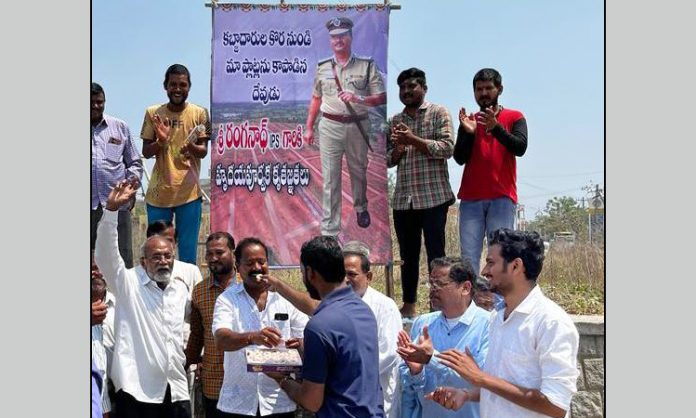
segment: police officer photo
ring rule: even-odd
[[[362,228],[368,228],[371,222],[368,210],[367,191],[367,155],[370,144],[370,126],[367,108],[386,104],[386,94],[383,82],[374,59],[355,56],[352,52],[352,35],[353,21],[344,17],[337,17],[328,21],[326,25],[330,38],[330,46],[333,52],[333,56],[318,62],[313,86],[313,93],[309,106],[304,139],[310,146],[317,138],[319,145],[323,179],[321,235],[337,236],[341,229],[342,175],[342,158],[345,153],[350,175],[353,202],[358,226]],[[315,122],[321,112],[316,136],[314,129]]]

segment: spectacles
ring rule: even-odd
[[[150,261],[159,261],[160,259],[166,261],[170,261],[174,258],[173,254],[155,254],[147,257],[146,258]]]
[[[432,281],[428,281],[427,283],[428,287],[429,287],[436,291],[440,290],[449,285],[454,283],[453,281],[449,281],[445,283],[434,282]]]

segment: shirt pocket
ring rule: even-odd
[[[500,376],[512,383],[527,388],[534,388],[538,389],[540,386],[540,375],[541,371],[539,366],[537,356],[525,354],[505,348],[502,352],[502,374],[507,377]]]
[[[105,146],[105,151],[104,151],[106,159],[112,162],[119,163],[121,162],[123,157],[124,143],[122,142],[119,144],[107,142]]]
[[[337,95],[337,88],[334,77],[329,77],[331,78],[326,78],[322,79],[321,86],[322,84],[322,94],[326,96],[333,96]]]
[[[348,89],[358,93],[362,93],[366,92],[368,85],[368,79],[366,75],[351,75],[348,81]]]

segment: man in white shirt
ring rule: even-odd
[[[441,361],[475,386],[475,390],[465,391],[447,387],[437,388],[429,397],[449,409],[459,409],[465,402],[480,401],[481,418],[503,417],[536,418],[547,416],[559,418],[566,416],[573,396],[576,391],[577,370],[578,333],[571,319],[565,311],[543,294],[536,282],[542,268],[544,256],[544,244],[537,233],[500,229],[493,233],[489,243],[487,259],[481,274],[490,281],[491,290],[503,296],[505,304],[494,313],[491,319],[488,354],[482,371],[469,353],[452,350],[438,355]]]
[[[397,346],[397,337],[403,326],[401,315],[395,302],[370,286],[373,276],[370,270],[369,249],[364,243],[357,241],[350,241],[343,247],[344,263],[346,274],[346,279],[353,289],[371,309],[377,321],[378,329],[379,369],[379,378],[384,398],[384,409],[386,418],[398,418],[401,392],[399,381]]]
[[[268,274],[268,250],[265,244],[257,238],[244,238],[235,248],[235,257],[242,283],[230,285],[216,300],[213,317],[212,331],[215,337],[215,346],[224,351],[224,376],[217,407],[229,417],[259,416],[275,418],[293,418],[296,405],[273,379],[262,373],[247,371],[244,347],[252,346],[275,347],[282,341],[281,332],[276,325],[275,314],[285,314],[289,322],[290,336],[285,343],[288,348],[296,348],[300,346],[300,342],[308,317],[277,293],[268,291],[268,284],[259,278]]]
[[[124,181],[115,186],[108,197],[103,216],[99,224],[95,253],[95,260],[116,300],[115,325],[115,343],[112,376],[116,389],[116,402],[120,418],[159,416],[191,418],[190,404],[184,367],[183,336],[183,322],[190,305],[189,289],[181,278],[172,275],[174,249],[171,242],[157,235],[147,239],[143,247],[142,269],[140,273],[133,269],[127,269],[118,251],[118,236],[117,232],[118,208],[134,196],[136,191],[130,183]]]

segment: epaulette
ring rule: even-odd
[[[318,61],[317,66],[319,66],[331,61],[333,58],[334,57],[329,57],[322,60]]]
[[[354,56],[356,60],[368,61],[369,62],[373,61],[375,60],[371,57]]]

